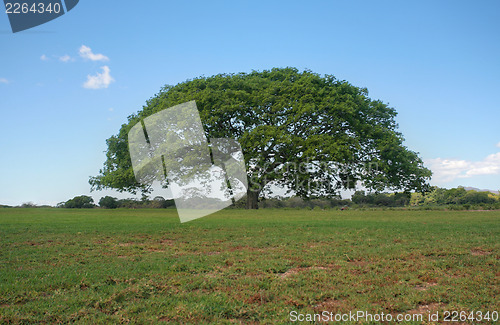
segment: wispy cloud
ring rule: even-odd
[[[10,82],[8,79],[4,78],[0,78],[0,83],[7,84],[11,83]]]
[[[500,148],[500,143],[499,141],[496,145],[496,147]]]
[[[108,57],[102,54],[94,54],[91,49],[91,48],[84,45],[82,45],[79,50],[79,54],[82,58],[87,59],[93,61],[108,61],[109,59]]]
[[[108,88],[111,83],[115,81],[113,77],[110,74],[110,67],[106,65],[101,67],[102,72],[99,72],[94,75],[88,75],[86,80],[82,86],[87,89],[99,89]],[[103,54],[94,53],[90,47],[83,45],[78,50],[79,56],[85,60],[96,61],[109,61],[109,58]],[[76,57],[66,54],[62,56],[53,55],[54,59],[65,63],[75,61]],[[40,58],[40,60],[45,61],[49,61],[50,59],[47,55],[43,54]],[[8,80],[4,79],[0,79],[0,83],[8,83]]]
[[[68,62],[72,59],[69,55],[65,55],[60,57],[59,56],[59,60],[62,62]]]
[[[447,159],[439,158],[426,160],[426,164],[433,172],[433,181],[440,183],[450,182],[458,178],[469,178],[474,176],[487,175],[496,175],[500,174],[500,152],[489,155],[482,160],[478,161],[474,161],[453,159]]]
[[[102,66],[101,69],[102,69],[102,73],[98,73],[95,75],[89,75],[87,76],[87,80],[83,85],[84,88],[91,89],[99,89],[108,88],[108,87],[114,80],[112,76],[110,74],[110,70],[108,66]]]

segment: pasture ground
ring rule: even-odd
[[[438,311],[442,322],[444,311],[473,312],[500,311],[500,211],[390,211],[224,210],[210,216],[183,224],[179,223],[175,210],[0,209],[0,323],[120,323],[247,324],[258,323],[279,324],[291,322],[290,313],[312,314],[327,311],[339,314],[358,311],[392,314],[423,314],[425,324],[427,315]],[[494,321],[482,320],[483,325]]]

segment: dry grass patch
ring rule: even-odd
[[[426,291],[431,287],[439,285],[435,282],[429,282],[431,283],[426,283],[420,284],[415,286],[415,289],[419,291]]]
[[[472,249],[471,252],[472,255],[475,256],[484,256],[492,254],[490,251],[486,251],[481,249]]]
[[[298,267],[290,269],[287,271],[283,273],[278,274],[279,277],[282,278],[286,278],[302,272],[304,272],[312,270],[326,270],[333,267],[316,266],[312,266],[310,267]]]

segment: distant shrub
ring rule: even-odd
[[[104,196],[106,197],[102,197],[99,201],[99,206],[106,209],[116,209],[118,206],[118,199],[110,196]]]
[[[351,201],[359,206],[376,207],[400,207],[407,206],[410,202],[410,197],[411,197],[409,193],[371,193],[367,194],[363,191],[356,191],[351,198]]]
[[[175,203],[173,199],[171,199],[167,200],[160,196],[156,196],[149,204],[150,208],[165,208],[174,207],[175,205]]]
[[[38,206],[32,202],[27,202],[25,203],[21,203],[23,204],[19,207],[24,208],[35,208]]]
[[[93,208],[95,207],[93,198],[89,196],[83,195],[79,196],[77,196],[65,202],[64,205],[65,208]]]

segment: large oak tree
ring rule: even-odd
[[[99,175],[88,180],[94,189],[111,188],[129,192],[148,191],[148,186],[137,183],[132,168],[127,141],[127,134],[134,125],[150,115],[178,104],[195,100],[198,107],[207,138],[235,138],[241,145],[244,155],[248,178],[247,207],[256,209],[259,197],[280,186],[294,191],[303,198],[336,196],[341,189],[354,188],[358,183],[376,192],[386,189],[409,191],[422,191],[427,189],[431,172],[425,168],[417,154],[404,146],[402,133],[397,132],[396,111],[381,101],[369,99],[367,89],[356,87],[331,75],[322,76],[307,70],[302,72],[294,68],[275,68],[259,72],[215,75],[211,77],[202,77],[162,88],[160,92],[149,100],[139,112],[128,117],[128,122],[122,126],[118,134],[107,139],[107,158]]]

